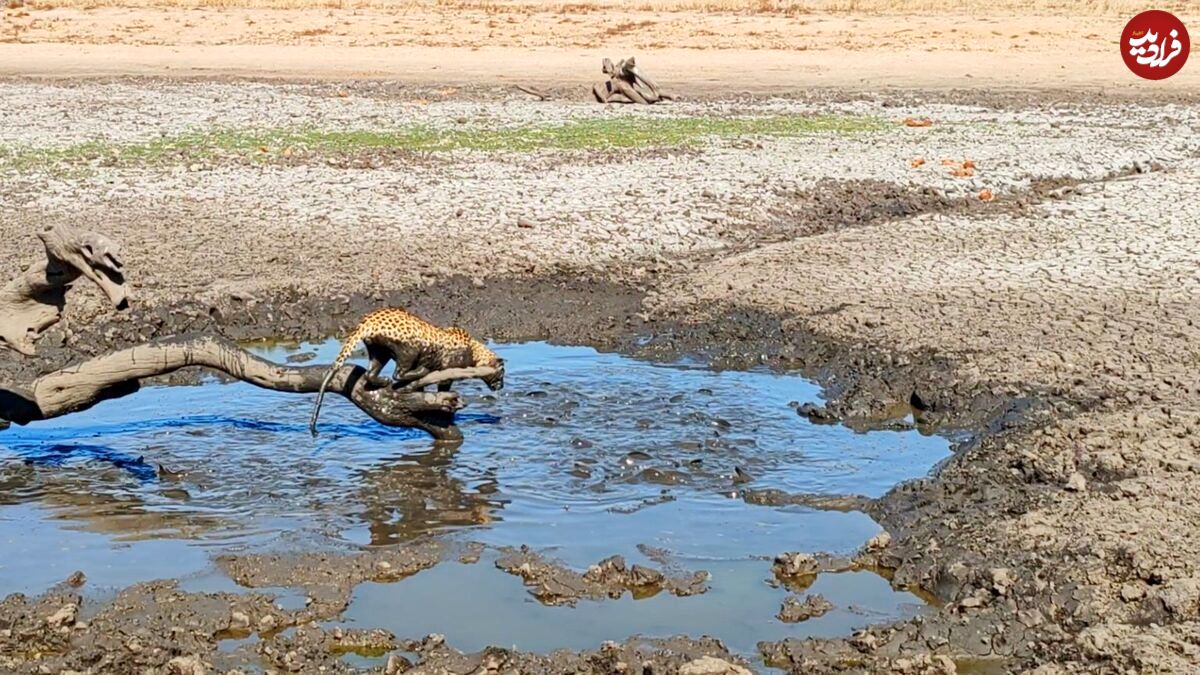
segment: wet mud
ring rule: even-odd
[[[658,570],[637,564],[628,565],[622,556],[612,556],[593,565],[581,574],[523,548],[503,555],[495,563],[498,568],[522,578],[532,594],[540,601],[548,605],[573,604],[582,599],[619,598],[627,592],[635,597],[652,595],[664,591],[676,596],[685,597],[706,591],[707,572],[698,571],[689,576],[669,576]]]

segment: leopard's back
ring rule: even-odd
[[[416,348],[422,356],[421,360],[432,370],[455,367],[465,367],[473,364],[472,338],[459,330],[441,328],[399,307],[388,307],[375,310],[365,315],[352,335],[348,337],[343,349],[347,359],[359,341],[384,346],[394,351],[399,348]]]

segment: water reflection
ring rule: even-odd
[[[393,460],[389,460],[357,473],[358,497],[362,509],[359,515],[369,534],[369,545],[386,545],[408,541],[437,530],[484,525],[498,519],[497,513],[507,501],[493,496],[498,490],[498,481],[494,474],[477,479],[475,487],[470,488],[449,473],[458,449],[435,445],[425,452],[402,455]]]

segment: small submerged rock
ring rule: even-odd
[[[678,485],[690,483],[691,477],[687,474],[679,471],[669,470],[662,470],[655,468],[647,468],[636,475],[636,481],[659,485]]]
[[[799,552],[789,552],[778,555],[773,562],[772,569],[777,578],[789,578],[815,576],[820,570],[820,565],[817,559],[812,555]]]
[[[624,456],[623,463],[626,465],[631,465],[652,459],[651,455],[644,452],[635,450],[628,453]]]
[[[837,424],[837,418],[835,414],[826,407],[811,403],[804,403],[796,408],[797,414],[808,419],[811,423],[818,424]]]
[[[777,618],[786,623],[795,623],[800,622],[823,615],[834,608],[833,604],[819,594],[807,595],[802,601],[797,596],[788,596],[783,602]]]

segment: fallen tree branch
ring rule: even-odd
[[[70,226],[59,224],[38,233],[46,249],[46,259],[32,265],[0,290],[0,344],[27,356],[35,355],[34,343],[45,330],[59,321],[64,307],[66,293],[81,275],[98,285],[118,311],[128,308],[129,294],[125,282],[118,244],[99,234],[80,231]]]
[[[520,91],[535,97],[540,101],[544,101],[550,98],[549,94],[541,90],[531,86],[518,84],[514,86]]]
[[[28,390],[0,388],[0,429],[6,427],[5,420],[22,425],[85,410],[102,401],[126,396],[138,390],[141,379],[167,374],[186,367],[199,366],[210,368],[259,387],[288,393],[316,393],[329,367],[321,365],[290,367],[274,363],[253,355],[226,339],[208,336],[184,336],[157,340],[89,360],[39,377]],[[365,370],[359,366],[345,365],[335,374],[327,391],[342,395],[379,423],[389,426],[419,428],[441,441],[461,441],[462,433],[453,423],[454,413],[465,406],[455,392],[398,391],[392,388],[370,389],[363,377]],[[445,381],[481,377],[495,372],[492,368],[477,367],[437,371],[417,380],[415,386],[421,387]]]

